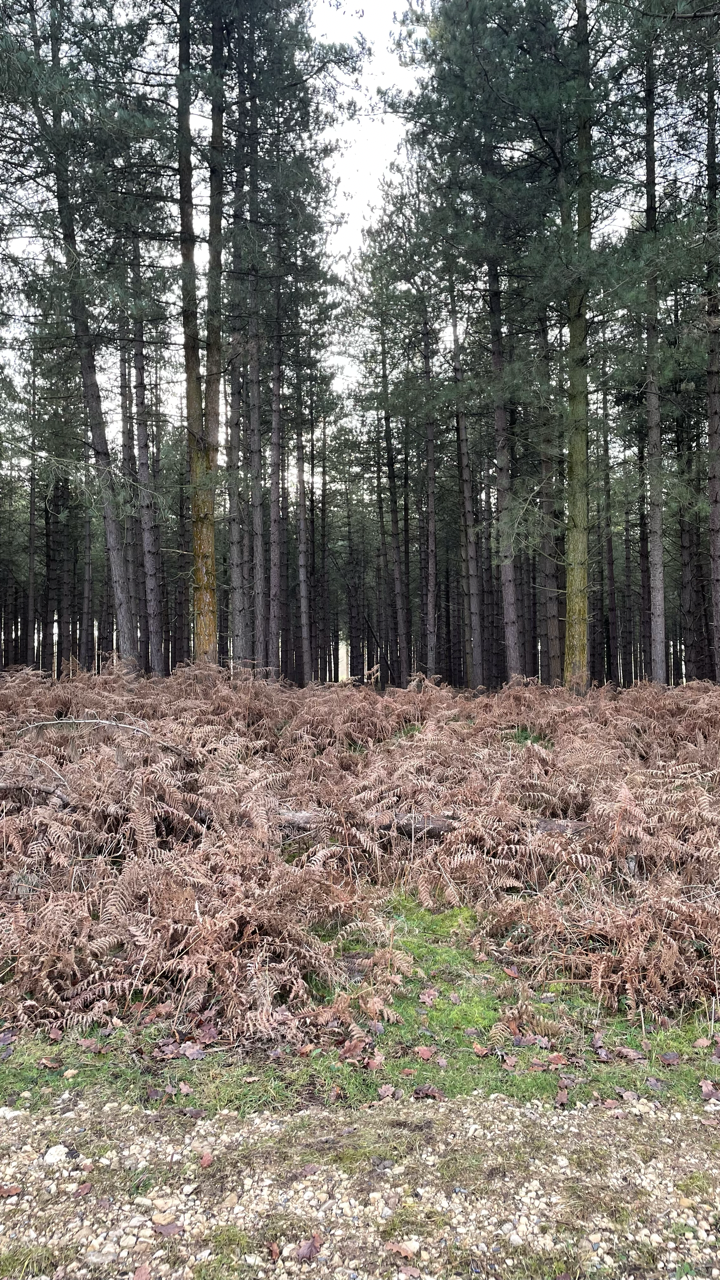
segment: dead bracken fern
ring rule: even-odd
[[[170,998],[181,1021],[212,1009],[229,1034],[248,1038],[297,1037],[336,1019],[348,1026],[360,1015],[392,1019],[392,993],[403,966],[378,912],[383,896],[397,887],[416,889],[425,906],[469,904],[478,916],[475,948],[538,979],[560,974],[588,984],[600,998],[661,1008],[717,994],[720,929],[717,850],[720,833],[720,689],[702,684],[666,691],[644,685],[620,694],[608,688],[582,699],[533,685],[513,686],[494,696],[458,694],[417,678],[409,689],[380,696],[370,687],[330,686],[300,690],[198,665],[157,682],[115,672],[53,684],[28,671],[0,679],[0,1015],[29,1024],[86,1025]],[[342,938],[358,921],[380,951],[352,980],[324,937],[334,927]],[[339,992],[332,1005],[318,1007],[317,988]]]

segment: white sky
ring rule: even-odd
[[[414,82],[413,70],[402,67],[392,46],[394,19],[404,11],[402,0],[396,5],[386,0],[314,0],[314,34],[332,41],[352,42],[360,33],[371,47],[373,56],[365,66],[357,118],[342,123],[338,133],[345,148],[336,160],[336,174],[340,179],[337,199],[339,208],[348,220],[331,241],[331,251],[340,255],[360,249],[362,227],[372,217],[372,208],[379,203],[379,183],[395,155],[403,134],[403,126],[398,118],[384,111],[377,97],[377,87],[411,88]]]

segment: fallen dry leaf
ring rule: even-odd
[[[5,1198],[16,1196],[20,1194],[21,1190],[20,1186],[13,1184],[9,1185],[0,1185],[0,1197]]]
[[[404,1258],[412,1258],[418,1250],[418,1245],[411,1241],[409,1242],[391,1242],[386,1245],[386,1251],[398,1254]]]
[[[92,1053],[99,1053],[100,1049],[97,1040],[93,1038],[94,1039],[79,1039],[78,1043],[81,1048]]]
[[[337,1085],[333,1085],[329,1092],[328,1099],[330,1103],[336,1102],[340,1098],[342,1094],[341,1089]]]
[[[472,1047],[474,1052],[476,1056],[480,1058],[485,1057],[489,1055],[491,1051],[488,1047],[482,1046],[478,1043],[474,1042]]]
[[[382,1100],[392,1097],[394,1090],[392,1084],[385,1084],[378,1089],[378,1097]]]
[[[259,1076],[248,1076],[243,1079],[243,1084],[249,1084],[258,1082],[260,1078]]]
[[[568,1088],[562,1088],[558,1090],[555,1101],[555,1106],[558,1108],[566,1106],[568,1102]]]
[[[517,1064],[517,1055],[503,1055],[502,1068],[508,1071],[514,1071]]]
[[[312,1261],[321,1251],[323,1240],[317,1233],[314,1233],[311,1239],[300,1243],[296,1253],[297,1260],[302,1261]]]
[[[567,1065],[567,1058],[560,1052],[549,1054],[548,1063],[551,1070],[557,1070],[561,1066]]]
[[[436,1062],[437,1066],[442,1069],[446,1068],[448,1064],[447,1059],[443,1057],[437,1057]]]
[[[424,1004],[428,1007],[432,1008],[435,1002],[439,997],[439,991],[431,986],[421,992],[418,998],[420,1003]]]
[[[455,1005],[459,1005],[461,1001],[460,1002],[460,997],[456,991],[451,991],[449,997],[451,1002]]]
[[[379,1054],[374,1057],[365,1060],[365,1065],[368,1070],[379,1070],[384,1064],[385,1060],[383,1054]]]
[[[63,1078],[69,1080],[75,1078],[78,1074],[78,1069],[67,1069],[63,1074]]]
[[[667,1052],[659,1055],[660,1062],[667,1066],[674,1066],[679,1064],[680,1060],[680,1054],[677,1052]]]
[[[48,1059],[44,1057],[45,1058],[40,1059],[39,1065],[47,1069],[56,1070],[61,1067],[60,1061]]]
[[[213,1156],[211,1152],[207,1151],[203,1153],[200,1162],[200,1167],[204,1169],[208,1168],[213,1162]]]
[[[431,1061],[435,1051],[432,1047],[422,1045],[415,1048],[414,1052],[422,1061]]]
[[[49,1039],[55,1042],[61,1041],[63,1037],[63,1033],[61,1029],[57,1027],[51,1027],[48,1033]]]
[[[183,1232],[184,1230],[183,1226],[175,1221],[167,1224],[153,1224],[153,1231],[157,1234],[163,1237],[173,1237]]]
[[[151,1280],[151,1273],[149,1267],[146,1263],[142,1263],[134,1272],[133,1280]]]
[[[179,1089],[181,1094],[185,1096],[191,1095],[193,1093],[193,1089],[185,1082],[181,1081],[179,1085]]]
[[[402,1077],[413,1077],[416,1073],[415,1069],[408,1068],[404,1068],[400,1073]]]
[[[78,1198],[82,1197],[88,1194],[92,1189],[92,1183],[86,1182],[77,1187],[74,1193],[74,1197]]]
[[[419,1100],[429,1098],[440,1101],[445,1101],[446,1097],[437,1087],[431,1084],[425,1084],[416,1087],[413,1093],[414,1097]]]
[[[620,1046],[614,1050],[615,1054],[631,1062],[645,1061],[644,1055],[641,1052],[630,1047]]]
[[[266,1242],[266,1247],[270,1254],[272,1261],[277,1261],[280,1256],[280,1250],[278,1244],[275,1242]]]
[[[707,1037],[700,1037],[694,1042],[693,1047],[696,1048],[705,1048],[709,1047],[712,1043],[711,1039]]]
[[[314,1047],[312,1043],[306,1043],[298,1048],[297,1052],[298,1056],[303,1057],[309,1056],[312,1051],[313,1047]]]
[[[413,1265],[404,1262],[399,1269],[401,1274],[407,1277],[419,1278],[422,1275],[420,1269]]]
[[[698,1083],[705,1101],[720,1100],[720,1091],[711,1080],[703,1080]]]
[[[513,978],[519,978],[519,972],[516,965],[512,965],[510,966],[503,966],[503,970],[506,975]]]

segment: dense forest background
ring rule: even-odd
[[[337,218],[333,169],[339,116],[351,111],[366,48],[318,43],[305,0],[179,0],[179,10],[152,1],[13,0],[3,4],[0,37],[0,593],[2,666],[29,664],[58,676],[118,657],[160,675],[191,659],[206,659],[300,682],[339,680],[346,650],[350,677],[404,686],[416,671],[458,686],[496,686],[519,674],[583,691],[590,683],[720,678],[720,243],[718,237],[717,13],[712,4],[554,3],[550,0],[431,0],[407,11],[398,29],[398,55],[417,70],[416,91],[386,95],[385,107],[403,117],[406,144],[382,187],[382,204],[354,262],[333,261],[327,241]]]

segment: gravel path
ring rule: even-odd
[[[610,1110],[601,1105],[558,1111],[538,1103],[519,1106],[499,1096],[442,1102],[382,1103],[361,1112],[312,1110],[287,1117],[267,1113],[242,1120],[229,1111],[211,1118],[173,1104],[156,1112],[65,1097],[47,1111],[0,1109],[0,1277],[30,1276],[200,1280],[304,1274],[355,1280],[365,1277],[499,1275],[537,1277],[609,1274],[619,1277],[720,1276],[720,1127],[711,1112],[681,1113],[641,1100]]]

